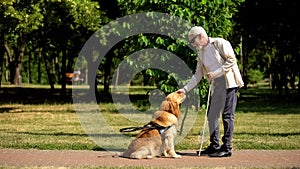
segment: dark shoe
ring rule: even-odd
[[[210,157],[230,157],[232,154],[232,152],[226,151],[217,151],[217,152],[209,154]]]
[[[205,149],[206,150],[201,151],[200,155],[204,155],[202,156],[212,154],[218,152],[218,149],[216,149],[211,146],[210,146]],[[196,155],[199,155],[199,151],[195,152],[198,154]]]

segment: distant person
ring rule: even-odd
[[[220,38],[213,38],[209,37],[204,29],[200,26],[196,26],[191,28],[188,34],[188,38],[191,45],[197,49],[198,57],[198,61],[195,73],[187,84],[182,88],[177,91],[186,93],[193,89],[201,80],[204,75],[212,85],[212,94],[207,115],[209,125],[210,137],[210,146],[201,152],[201,154],[205,154],[211,157],[228,157],[232,155],[232,140],[234,128],[234,117],[237,101],[237,95],[238,89],[244,85],[241,75],[236,62],[236,58],[231,44],[227,40]],[[222,113],[222,117],[224,130],[224,134],[222,138],[223,144],[220,145],[219,137],[220,131],[219,127],[220,123],[219,124],[220,113]]]
[[[79,83],[83,81],[83,78],[80,77],[81,73],[80,69],[78,67],[73,73],[74,79],[73,77],[74,82]]]

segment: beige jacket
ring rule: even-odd
[[[241,87],[244,85],[236,60],[236,58],[232,47],[229,41],[226,40],[222,38],[210,38],[210,42],[215,49],[219,54],[215,56],[218,61],[222,66],[217,70],[214,72],[217,72],[217,77],[219,77],[223,75],[225,75],[226,83],[226,88]],[[206,76],[207,72],[207,68],[206,68],[201,60],[202,57],[203,59],[202,52],[198,50],[198,61],[195,74],[192,77],[186,86],[184,87],[186,91],[190,91],[191,90],[199,83],[203,76]]]

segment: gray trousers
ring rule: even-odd
[[[238,88],[232,88],[226,89],[226,83],[225,78],[226,77],[222,76],[213,80],[212,87],[212,94],[209,106],[208,114],[207,115],[209,127],[210,137],[211,146],[216,149],[220,148],[225,151],[231,151],[232,147],[232,140],[234,128],[234,117],[237,101],[237,96]],[[222,138],[223,143],[221,147],[219,142],[220,128],[220,121],[219,123],[220,114],[222,114],[223,125],[224,129],[224,134]]]

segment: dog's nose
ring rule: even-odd
[[[176,93],[180,94],[184,94],[184,92],[180,91],[176,91]]]

